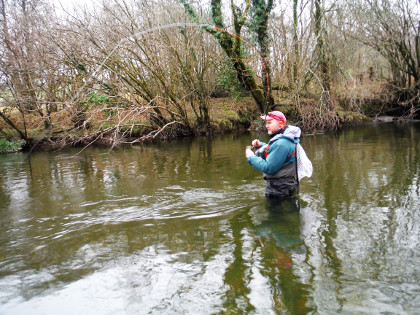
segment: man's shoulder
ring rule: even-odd
[[[282,146],[296,145],[295,144],[291,139],[284,137],[279,137],[279,138],[274,141],[274,142],[270,144],[271,147]]]

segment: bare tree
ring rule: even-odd
[[[391,1],[389,0],[362,0],[349,2],[353,7],[356,14],[352,15],[352,19],[357,21],[355,36],[363,43],[373,48],[383,56],[388,61],[391,71],[393,84],[400,89],[398,100],[404,104],[411,103],[410,111],[411,116],[419,109],[420,71],[420,5],[418,1],[412,0]]]
[[[58,65],[56,61],[54,48],[44,35],[51,32],[51,25],[45,22],[52,19],[51,14],[47,20],[46,15],[51,13],[51,7],[42,0],[29,1],[25,0],[19,1],[0,0],[0,7],[1,29],[0,69],[3,83],[2,96],[4,108],[0,113],[1,118],[23,139],[28,140],[28,132],[27,128],[28,122],[27,115],[37,114],[41,120],[46,133],[51,129],[51,101],[55,101],[52,93],[57,86],[53,88]],[[20,119],[16,120],[16,113],[19,113]]]
[[[63,52],[67,61],[83,79],[83,85],[79,87],[72,106],[75,120],[74,130],[82,130],[90,127],[95,119],[100,130],[89,130],[90,135],[83,142],[93,141],[110,135],[114,144],[126,141],[125,137],[136,136],[146,133],[147,137],[137,137],[134,141],[142,141],[147,138],[173,133],[191,133],[206,131],[211,126],[208,104],[209,97],[218,82],[218,65],[222,56],[209,35],[199,31],[198,27],[186,21],[182,10],[174,10],[174,4],[155,1],[143,2],[116,1],[112,2],[106,1],[93,12],[85,10],[77,15],[68,22],[65,40],[57,40],[57,44]],[[103,123],[98,124],[98,119],[103,119]],[[111,124],[114,128],[103,128]],[[160,22],[168,21],[165,25]]]

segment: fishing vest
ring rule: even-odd
[[[263,178],[266,180],[270,179],[285,178],[294,177],[297,175],[296,172],[296,158],[294,162],[287,164],[286,164],[296,153],[296,147],[294,151],[289,157],[288,156],[282,167],[276,173],[271,175],[264,173],[263,174]],[[268,155],[268,153],[269,145],[267,145],[263,154],[263,158],[266,159]]]

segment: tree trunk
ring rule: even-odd
[[[322,5],[322,0],[315,0],[315,30],[317,50],[318,55],[317,56],[319,68],[320,78],[323,91],[323,100],[328,106],[330,110],[333,110],[333,105],[331,101],[329,96],[330,88],[330,73],[328,56],[326,51],[325,38],[325,33],[323,29],[322,23],[325,18],[324,13],[325,15]]]
[[[298,13],[297,15],[298,0],[293,0],[293,34],[294,48],[295,56],[293,64],[293,84],[295,89],[296,87],[297,85],[298,87],[298,73],[299,53],[298,32]]]
[[[251,22],[253,26],[254,31],[257,35],[257,38],[263,64],[263,71],[265,72],[263,76],[263,86],[266,103],[267,108],[274,104],[273,99],[271,95],[271,68],[269,60],[270,54],[269,44],[268,39],[268,23],[269,15],[273,7],[273,0],[264,1],[266,0],[252,0],[253,7],[252,8],[254,13]]]
[[[267,24],[268,14],[263,15],[266,20],[261,23],[260,35],[257,31],[258,40],[264,48],[259,57],[262,59],[263,69],[266,74],[263,80],[263,87],[264,91],[258,86],[255,76],[249,71],[244,61],[242,50],[242,43],[248,43],[241,38],[241,30],[248,16],[248,12],[250,8],[250,0],[246,0],[246,7],[241,11],[231,0],[231,11],[233,18],[233,33],[228,31],[223,22],[222,4],[222,0],[211,0],[211,16],[215,27],[203,26],[204,30],[212,34],[217,40],[219,44],[230,60],[240,83],[243,88],[250,92],[258,107],[261,113],[265,112],[267,107],[273,102],[271,98],[270,87],[270,68],[268,60],[268,45],[264,44],[267,37]],[[180,0],[189,15],[194,22],[199,22],[199,17],[191,6],[186,0]],[[272,0],[269,0],[266,14],[272,7]]]

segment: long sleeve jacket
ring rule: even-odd
[[[248,158],[248,163],[265,174],[265,176],[271,177],[277,173],[284,166],[294,163],[296,159],[296,154],[294,154],[296,148],[296,144],[299,143],[299,139],[301,132],[300,128],[293,126],[288,126],[283,134],[278,134],[268,141],[268,154],[265,158],[253,155]],[[267,146],[267,144],[262,143],[261,146]]]

